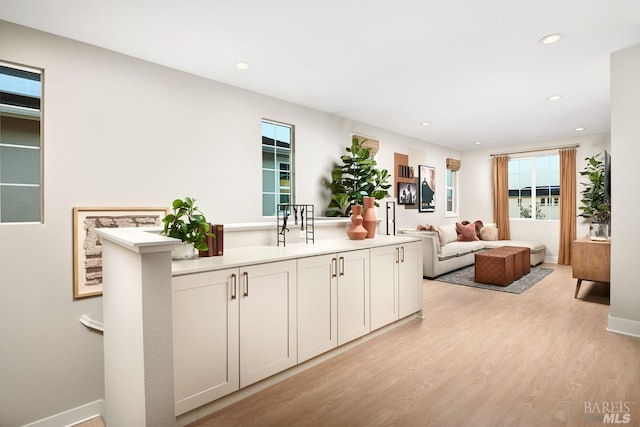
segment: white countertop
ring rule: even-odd
[[[203,257],[186,260],[172,261],[172,275],[182,275],[229,268],[235,268],[248,265],[259,264],[362,249],[406,243],[420,240],[420,237],[406,235],[396,236],[376,235],[374,239],[351,240],[346,237],[341,238],[318,240],[314,243],[304,243],[298,242],[290,243],[285,246],[255,246],[224,249],[224,256]],[[179,240],[159,234],[156,228],[104,228],[96,230],[102,238],[113,242],[135,252],[144,253],[170,250]]]
[[[406,243],[421,240],[415,236],[396,236],[376,235],[375,238],[355,241],[347,238],[329,239],[318,241],[314,243],[293,243],[286,246],[259,246],[225,249],[224,256],[204,257],[187,260],[172,261],[172,272],[174,276],[228,268],[234,268],[247,265],[273,262],[340,252]]]

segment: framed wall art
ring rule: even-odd
[[[415,183],[399,182],[397,191],[398,204],[405,205],[415,205],[417,202],[417,187]]]
[[[436,169],[433,167],[423,165],[419,165],[419,212],[435,212],[436,190],[436,181],[435,177]]]
[[[74,299],[102,295],[102,247],[100,239],[96,232],[96,228],[116,228],[162,226],[162,220],[169,212],[169,208],[115,208],[99,207],[95,208],[79,207],[73,207],[73,255]]]

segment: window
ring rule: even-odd
[[[445,216],[457,216],[457,176],[458,172],[450,169],[446,169],[446,207]]]
[[[446,196],[445,217],[453,217],[457,216],[458,206],[457,198],[458,180],[458,172],[461,166],[460,160],[450,158],[446,158]]]
[[[294,204],[293,187],[293,161],[294,129],[292,125],[263,120],[262,125],[262,216],[276,216],[277,204]]]
[[[42,162],[41,137],[41,71],[0,62],[0,223],[33,222],[42,222],[42,181],[41,166]]]
[[[533,157],[510,159],[508,168],[509,213],[511,218],[542,220],[560,220],[560,169],[559,154]]]

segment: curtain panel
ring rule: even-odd
[[[571,265],[571,242],[576,239],[576,219],[577,213],[576,190],[576,148],[564,148],[559,151],[560,157],[560,235],[558,259],[557,263],[561,265]]]
[[[508,168],[509,156],[493,156],[493,169],[494,215],[494,221],[498,229],[498,239],[503,240],[510,240],[510,231],[508,189]]]

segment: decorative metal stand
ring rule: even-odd
[[[298,230],[300,234],[300,238],[304,238],[305,243],[315,243],[314,216],[314,205],[298,204],[278,204],[277,209],[277,246],[281,245],[286,246],[286,237],[288,232]],[[293,213],[293,225],[289,218]]]
[[[396,226],[395,221],[396,217],[395,206],[396,208],[396,203],[392,201],[388,201],[387,203],[386,201],[386,235],[391,235],[390,232],[389,228],[390,216],[393,227],[392,231],[392,235],[396,235]]]

